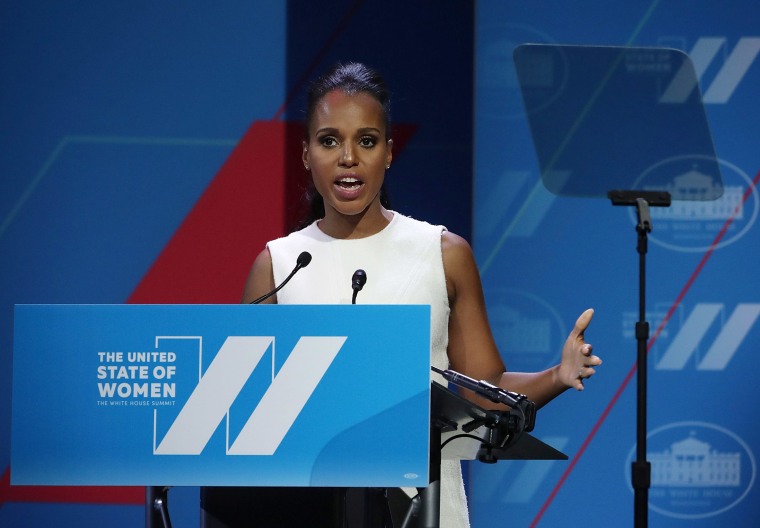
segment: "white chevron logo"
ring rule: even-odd
[[[273,455],[347,339],[345,336],[317,337],[301,337],[278,373],[231,446],[229,442],[229,410],[269,347],[274,348],[275,337],[230,336],[226,340],[158,446],[156,447],[156,426],[154,422],[154,455],[199,455],[223,419],[227,418],[227,455]]]
[[[742,80],[760,52],[760,37],[745,37],[740,39],[733,51],[726,57],[724,63],[708,88],[704,92],[702,100],[704,104],[723,104],[727,102]],[[661,103],[682,103],[686,101],[693,91],[721,50],[726,50],[726,38],[719,37],[699,38],[689,55],[693,62],[696,79],[686,70],[688,63],[677,73],[661,97]]]
[[[723,320],[725,305],[720,303],[701,303],[695,307],[666,351],[654,367],[658,370],[683,370],[690,358],[697,355],[697,370],[718,371],[724,370],[735,354],[753,325],[760,315],[760,304],[739,304],[728,319],[722,326],[717,336],[704,355],[697,354],[701,342],[712,325],[719,317]]]

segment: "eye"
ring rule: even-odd
[[[338,142],[336,138],[332,136],[325,136],[318,138],[319,144],[325,147],[334,147],[338,145]]]
[[[360,146],[367,148],[369,148],[373,147],[377,144],[377,140],[378,139],[373,136],[362,136],[359,141]]]

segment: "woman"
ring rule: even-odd
[[[507,372],[493,339],[487,316],[478,270],[468,242],[443,228],[408,218],[388,209],[382,191],[385,172],[391,166],[393,141],[390,136],[389,96],[381,77],[364,65],[354,63],[338,66],[314,83],[309,94],[302,157],[305,169],[311,172],[315,192],[313,205],[314,221],[303,229],[268,244],[255,261],[245,287],[243,301],[248,302],[268,292],[285,279],[301,251],[309,251],[313,257],[311,264],[267,302],[310,304],[351,303],[351,276],[356,269],[365,269],[368,278],[360,299],[365,304],[431,304],[431,364],[441,369],[448,368],[528,396],[540,407],[570,387],[583,391],[583,380],[593,375],[601,360],[592,354],[592,346],[584,342],[584,333],[594,313],[589,309],[581,315],[563,348],[561,364],[539,373]],[[460,467],[456,461],[443,461],[441,488],[441,526],[469,527]],[[471,394],[467,396],[477,403],[484,403]]]

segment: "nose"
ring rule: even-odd
[[[356,164],[355,160],[354,151],[354,145],[350,142],[346,142],[343,147],[341,156],[340,163],[345,166],[352,166]]]

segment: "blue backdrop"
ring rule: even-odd
[[[203,273],[207,262],[246,261],[260,249],[258,240],[225,253],[190,242],[224,238],[244,224],[218,201],[189,230],[185,222],[229,171],[239,146],[255,154],[241,174],[250,175],[251,189],[227,191],[241,211],[271,207],[270,184],[292,169],[258,170],[259,156],[298,161],[301,137],[286,135],[274,124],[301,121],[304,80],[339,60],[364,60],[384,72],[394,92],[394,119],[401,137],[387,181],[397,210],[448,227],[472,240],[484,282],[492,324],[509,369],[535,371],[556,361],[561,342],[580,311],[591,306],[597,311],[588,336],[606,362],[583,394],[566,394],[539,413],[536,435],[570,455],[569,462],[467,464],[473,525],[553,526],[576,519],[590,526],[619,525],[632,519],[633,499],[628,472],[634,444],[634,323],[637,317],[637,260],[633,213],[603,200],[559,198],[544,191],[511,60],[513,48],[523,42],[668,46],[688,52],[695,63],[726,187],[738,210],[726,204],[698,211],[681,207],[656,213],[648,258],[648,318],[651,324],[649,455],[655,466],[650,515],[652,526],[748,526],[760,517],[754,450],[758,444],[757,405],[752,393],[759,301],[752,280],[757,251],[757,155],[758,6],[749,0],[714,3],[667,0],[625,3],[458,1],[448,3],[344,0],[328,3],[231,1],[212,6],[199,2],[56,2],[11,0],[0,6],[0,73],[0,284],[0,526],[96,525],[131,526],[143,524],[142,489],[28,489],[9,485],[12,306],[16,303],[68,303],[183,302],[186,292],[198,292],[193,302],[236,302],[246,271]],[[195,488],[174,489],[170,505],[176,526],[198,526],[198,494]],[[178,232],[188,241],[177,249]]]

